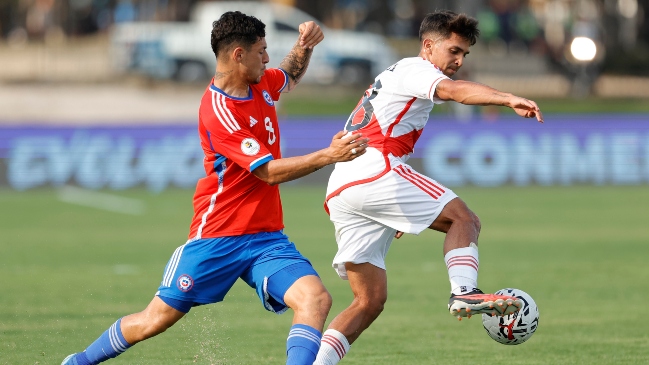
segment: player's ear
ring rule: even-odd
[[[231,55],[232,59],[236,62],[241,62],[241,61],[243,58],[244,53],[244,49],[241,47],[235,47],[232,52]]]
[[[433,52],[432,51],[434,47],[434,41],[429,38],[425,38],[422,43],[422,46],[425,52],[429,54]]]

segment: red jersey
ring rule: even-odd
[[[211,83],[203,95],[199,110],[199,133],[204,154],[204,164],[206,176],[198,181],[194,198],[194,215],[190,228],[189,239],[209,238],[277,231],[283,228],[283,215],[278,185],[272,187],[251,173],[254,169],[272,160],[281,158],[280,145],[280,136],[274,102],[278,100],[281,92],[288,83],[288,77],[284,71],[279,69],[267,69],[259,84],[249,85],[249,93],[247,97],[239,98],[228,95]]]

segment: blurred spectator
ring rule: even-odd
[[[25,28],[30,39],[36,39],[40,40],[44,39],[47,32],[54,27],[53,10],[54,0],[32,0],[27,8],[25,23]]]
[[[407,38],[419,35],[418,34],[418,24],[415,23],[415,7],[412,0],[395,0],[390,3],[390,6],[394,17],[390,22],[388,26],[388,34],[400,38]]]
[[[334,21],[334,28],[351,29],[358,29],[360,25],[364,23],[368,15],[369,1],[367,0],[335,0],[334,15],[333,19]]]
[[[507,44],[509,44],[515,39],[514,22],[514,13],[512,9],[514,2],[509,0],[489,0],[489,6],[493,12],[498,22],[498,37]]]
[[[534,15],[529,7],[526,3],[520,1],[504,0],[490,0],[487,7],[478,12],[477,17],[480,23],[481,39],[486,42],[492,54],[503,55],[508,52],[526,53],[531,49],[537,54],[541,54],[545,53],[545,49],[541,29]]]
[[[114,22],[117,23],[136,21],[137,17],[137,12],[131,0],[119,0],[117,5],[114,11]]]
[[[96,19],[93,15],[93,7],[92,0],[74,0],[69,2],[70,10],[70,22],[71,26],[69,30],[72,35],[85,35],[97,32],[99,28],[97,25]]]
[[[514,19],[514,29],[518,40],[522,41],[531,52],[541,55],[546,53],[546,46],[540,26],[528,5],[520,5],[515,13]]]

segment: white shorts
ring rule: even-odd
[[[457,197],[453,191],[424,175],[418,173],[407,164],[399,164],[377,180],[349,187],[327,202],[331,220],[334,225],[338,251],[333,261],[333,267],[342,279],[347,279],[345,263],[369,263],[385,270],[385,257],[397,230],[406,233],[418,234],[430,226],[439,215],[447,203]]]

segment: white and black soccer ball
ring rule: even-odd
[[[518,345],[528,340],[538,328],[539,318],[539,311],[535,302],[529,294],[519,289],[509,288],[498,290],[495,294],[512,296],[523,300],[523,306],[518,312],[505,316],[491,316],[487,314],[482,315],[483,326],[491,338],[498,342],[508,345]]]

